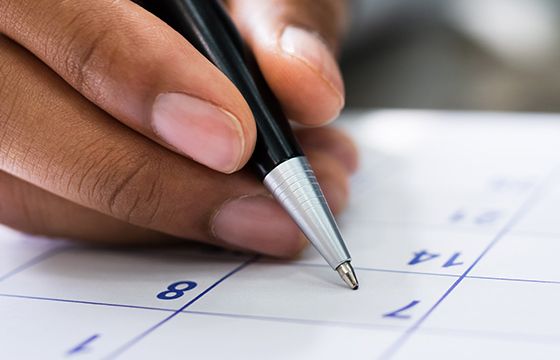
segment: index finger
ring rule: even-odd
[[[251,111],[236,87],[216,68],[180,35],[163,22],[139,6],[128,0],[73,0],[19,0],[15,1],[0,1],[0,31],[10,37],[33,53],[83,95],[117,119],[154,140],[215,170],[230,173],[242,167],[251,155],[256,136],[256,130]]]

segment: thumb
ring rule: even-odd
[[[265,77],[282,104],[286,112],[290,118],[306,125],[321,125],[336,117],[340,112],[344,104],[344,87],[340,71],[334,55],[338,46],[338,42],[345,24],[346,0],[262,0],[257,2],[249,0],[230,0],[228,4],[232,15],[242,34],[253,50]]]

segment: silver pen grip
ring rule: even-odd
[[[309,163],[305,157],[295,157],[279,165],[266,176],[264,180],[265,185],[277,200],[294,220],[308,239],[333,269],[346,262],[350,261],[351,257],[341,235],[340,231],[330,210],[312,169]]]

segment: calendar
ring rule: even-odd
[[[0,359],[8,359],[366,359],[550,359],[560,357],[560,115],[416,111],[350,112],[337,124],[355,138],[361,152],[361,168],[352,180],[350,208],[338,219],[360,281],[360,290],[350,291],[312,248],[288,261],[194,245],[156,249],[119,249],[83,247],[67,239],[48,239],[32,237],[0,227]]]

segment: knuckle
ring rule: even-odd
[[[148,226],[156,220],[161,209],[164,185],[160,162],[146,157],[133,159],[134,154],[126,154],[126,156],[111,162],[110,170],[105,170],[105,173],[97,174],[99,178],[105,180],[101,183],[97,182],[97,190],[93,194],[98,194],[106,211],[113,216],[131,223]]]
[[[70,81],[79,92],[86,94],[94,100],[99,100],[103,97],[102,86],[106,77],[113,65],[113,55],[115,50],[111,44],[110,35],[107,29],[96,34],[91,38],[86,41],[74,40],[77,44],[71,45],[72,49],[67,57],[65,62],[66,72]]]
[[[75,13],[62,33],[53,33],[48,40],[46,54],[48,58],[52,58],[55,64],[60,64],[67,80],[80,92],[85,94],[93,100],[101,100],[103,96],[103,85],[115,64],[116,55],[118,51],[118,41],[116,41],[119,32],[114,30],[100,22],[100,17],[93,16],[87,8]]]

